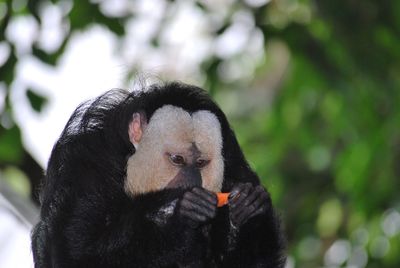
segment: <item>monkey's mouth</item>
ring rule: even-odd
[[[196,187],[202,187],[201,182],[199,183],[195,183],[189,182],[186,180],[182,180],[178,178],[175,178],[169,182],[166,187],[167,188],[177,188],[188,189]]]

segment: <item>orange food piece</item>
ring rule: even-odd
[[[216,192],[218,201],[217,206],[220,207],[221,207],[227,204],[228,202],[228,198],[230,193],[217,193]]]

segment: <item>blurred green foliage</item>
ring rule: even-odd
[[[226,2],[229,17],[213,33],[216,39],[229,28],[233,15],[246,10],[254,19],[253,27],[263,33],[264,59],[258,63],[250,79],[227,81],[222,78],[220,71],[224,63],[246,60],[241,53],[224,59],[214,55],[205,59],[200,67],[206,78],[204,84],[224,107],[233,106],[232,110],[241,110],[240,92],[258,97],[255,88],[265,90],[272,88],[269,100],[248,109],[243,113],[228,113],[247,158],[268,187],[283,217],[289,242],[289,267],[400,267],[400,121],[400,1],[383,1],[361,0],[345,1],[274,0],[266,1]],[[12,121],[12,103],[8,100],[18,58],[13,45],[6,40],[4,32],[11,17],[31,15],[40,23],[39,7],[48,1],[1,1],[0,41],[7,42],[11,49],[9,56],[0,68],[0,79],[6,90],[5,105],[1,114],[0,141],[0,168],[4,170],[12,166],[19,167],[24,152],[18,128]],[[119,36],[125,35],[125,22],[133,13],[110,17],[102,13],[99,1],[52,1],[56,4],[67,2],[72,6],[65,19],[69,21],[69,30],[61,46],[54,52],[46,52],[33,45],[32,53],[47,64],[56,65],[73,31],[82,30],[94,24],[101,24]],[[31,90],[26,93],[34,110],[39,112],[47,99]],[[274,86],[266,82],[266,77],[272,77],[279,64],[274,59],[282,63],[285,57],[279,55],[283,51],[287,58],[287,64]],[[206,17],[212,12],[204,1],[198,1],[197,5]],[[156,36],[148,45],[160,46]],[[16,2],[25,3],[21,8],[15,8]]]

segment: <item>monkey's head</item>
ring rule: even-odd
[[[224,173],[224,161],[222,153],[223,142],[220,123],[216,115],[207,110],[199,110],[191,112],[177,106],[166,104],[155,110],[149,119],[144,111],[134,112],[129,124],[128,133],[130,142],[135,146],[135,152],[127,161],[127,177],[125,183],[125,191],[132,195],[154,191],[166,188],[170,188],[202,186],[208,190],[215,192],[221,191]]]

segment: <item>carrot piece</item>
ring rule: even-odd
[[[227,204],[228,202],[228,198],[230,193],[217,193],[217,197],[218,201],[217,206],[220,207],[221,207]]]

